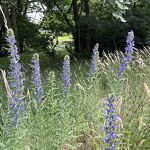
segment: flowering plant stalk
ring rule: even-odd
[[[35,89],[34,93],[36,101],[38,102],[36,103],[41,103],[43,98],[43,93],[42,84],[40,70],[39,55],[40,54],[35,53],[32,58],[32,66],[31,64],[32,70],[32,81],[34,85]]]
[[[118,74],[118,78],[119,77],[125,72],[126,68],[131,60],[132,60],[133,56],[132,56],[135,43],[134,45],[134,35],[133,31],[129,31],[131,32],[128,32],[127,43],[127,47],[125,49],[125,56],[123,56],[122,60],[122,64],[121,62]]]
[[[16,125],[17,125],[17,121],[19,117],[23,110],[24,104],[23,105],[24,99],[23,93],[24,93],[23,77],[21,69],[21,64],[19,63],[20,57],[18,53],[18,49],[16,45],[16,41],[14,33],[12,29],[8,29],[8,32],[6,40],[7,40],[9,48],[8,51],[9,52],[10,68],[9,77],[10,75],[10,87],[12,91],[12,96],[13,100],[11,101],[10,108],[11,109],[13,110],[12,119],[13,124]]]
[[[97,43],[94,47],[92,57],[90,68],[89,74],[90,80],[93,76],[94,78],[95,73],[96,75],[97,69],[97,63],[99,58],[99,54],[98,50],[99,44]]]
[[[117,117],[115,113],[115,107],[114,102],[116,101],[116,97],[112,95],[110,98],[107,98],[106,105],[106,113],[105,117],[106,121],[105,119],[105,124],[104,128],[106,137],[105,138],[105,143],[107,144],[107,148],[106,146],[105,150],[115,150],[115,146],[116,138],[117,137],[116,134],[116,121]]]
[[[105,142],[106,144],[107,142],[107,148],[106,146],[105,150],[115,150],[115,146],[116,134],[115,130],[116,128],[116,121],[117,117],[115,113],[115,107],[114,103],[117,98],[113,96],[110,97],[112,98],[107,98],[106,107],[106,117],[105,115],[106,122],[104,127],[106,135]],[[123,56],[122,60],[122,64],[121,62],[119,70],[118,74],[118,78],[119,77],[125,72],[126,68],[131,60],[132,60],[133,56],[132,57],[134,45],[134,35],[133,31],[132,31],[128,33],[127,42],[127,47],[125,49],[125,56]]]
[[[70,74],[70,58],[67,54],[64,58],[63,66],[63,70],[64,84],[64,93],[67,94],[69,89],[71,85],[71,84],[70,80],[71,82]]]

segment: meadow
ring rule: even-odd
[[[18,77],[16,72],[13,78],[9,73],[17,68],[8,65],[10,63],[16,65],[19,61],[12,61],[11,58],[17,59],[18,54],[15,53],[15,56],[9,57],[10,61],[6,62],[6,58],[2,58],[5,60],[0,65],[3,70],[1,70],[0,105],[0,145],[1,149],[12,150],[104,150],[150,150],[150,88],[150,71],[149,67],[150,63],[150,48],[148,47],[141,50],[136,49],[133,53],[133,58],[127,66],[125,71],[118,78],[119,67],[122,62],[123,53],[119,52],[106,54],[104,53],[102,58],[98,58],[98,52],[94,53],[94,49],[93,52],[92,61],[80,60],[74,59],[70,60],[69,56],[65,56],[64,61],[54,62],[50,61],[46,56],[35,54],[33,57],[31,56],[21,58],[22,68],[22,74]],[[108,122],[108,117],[111,117],[112,112],[115,118],[113,121],[116,127],[110,131],[116,133],[110,139],[106,138],[109,132],[105,131],[105,126]],[[24,91],[22,93],[17,91],[24,83]],[[19,103],[15,101],[15,105],[10,107],[13,102],[14,98],[18,98]],[[14,87],[9,83],[17,83],[17,87]],[[23,79],[23,83],[19,81],[20,77]],[[41,76],[40,73],[40,66],[37,65],[41,65]],[[111,111],[107,108],[111,108],[114,107]],[[16,46],[14,42],[12,46]],[[39,56],[40,62],[39,64],[38,56]],[[18,114],[17,118],[13,118]],[[6,76],[4,70],[6,70]]]

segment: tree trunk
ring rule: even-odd
[[[17,25],[17,12],[15,8],[16,7],[12,7],[11,12],[11,17],[12,21],[11,19],[12,23],[12,28],[13,28],[16,39],[17,43],[18,51],[20,54],[20,50],[19,39]]]
[[[65,21],[70,28],[73,36],[74,42],[76,56],[77,55],[80,53],[80,48],[81,50],[80,45],[80,23],[79,14],[78,14],[79,12],[78,7],[77,0],[72,0],[71,6],[69,10],[68,11],[69,13],[72,7],[73,9],[73,14],[74,18],[75,26],[70,22],[68,18],[66,13],[63,12],[62,8],[58,5],[56,1],[53,1],[53,2],[61,13],[62,13],[62,15]]]
[[[1,42],[0,47],[0,56],[2,53],[2,45],[3,41],[2,43],[3,39],[3,35],[4,35],[6,31],[5,27],[4,22],[0,22],[3,24],[1,24],[0,35],[0,44]]]
[[[75,47],[75,51],[77,55],[80,53],[81,49],[80,45],[81,47],[80,40],[80,18],[78,12],[79,12],[78,9],[77,0],[72,0],[73,12],[74,20],[75,24],[75,28],[73,32],[74,41]]]
[[[4,4],[3,9],[7,22],[8,28],[12,28],[14,31],[14,33],[16,38],[18,50],[19,53],[20,51],[19,40],[17,26],[17,18],[15,6],[13,6],[10,8],[10,12],[7,5],[5,5]]]
[[[19,10],[17,11],[21,14],[22,12],[24,17],[25,17],[27,13],[29,2],[29,0],[25,0],[24,2],[24,6],[23,7],[23,2],[20,0],[18,0],[18,6]],[[20,53],[23,53],[24,45],[24,37],[19,37],[19,43],[20,49]]]
[[[89,8],[89,0],[84,0],[84,9],[86,16],[85,14],[86,19],[86,23],[84,27],[85,29],[84,30],[86,31],[84,36],[85,40],[85,47],[81,49],[83,49],[85,50],[85,54],[88,55],[89,55],[91,51],[90,44],[91,40],[90,29],[90,21],[89,17],[90,13]]]
[[[29,2],[29,0],[26,0],[24,5],[23,16],[26,16],[28,8]]]

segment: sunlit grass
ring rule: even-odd
[[[66,35],[58,37],[58,40],[60,45],[64,43],[62,42],[69,41],[73,41],[73,39],[72,35],[66,34]]]
[[[59,62],[59,68],[52,69],[56,63],[51,61],[49,63],[45,64],[48,60],[47,57],[40,55],[41,64],[41,68],[45,68],[49,64],[49,69],[42,69],[43,88],[45,93],[44,101],[40,110],[34,109],[34,97],[32,93],[33,91],[28,74],[26,80],[29,84],[26,88],[26,109],[23,116],[20,118],[21,124],[13,133],[13,135],[9,135],[6,117],[7,113],[5,106],[7,102],[7,99],[3,83],[1,86],[2,90],[1,95],[5,95],[1,101],[1,116],[3,123],[1,126],[1,134],[0,143],[1,149],[14,149],[18,150],[23,149],[52,150],[103,150],[105,146],[104,139],[104,132],[103,127],[105,119],[105,106],[106,98],[109,94],[114,93],[118,99],[116,106],[118,119],[117,122],[117,149],[124,150],[148,150],[150,143],[150,131],[149,127],[150,121],[150,105],[147,93],[144,88],[145,82],[150,89],[150,59],[149,61],[150,56],[149,49],[145,49],[142,54],[136,53],[134,59],[127,69],[125,74],[119,79],[117,78],[117,74],[119,67],[121,53],[111,54],[99,59],[98,66],[98,71],[96,77],[89,81],[88,79],[89,65],[86,61],[80,60],[71,62],[71,87],[67,96],[64,96],[62,72],[62,63]],[[30,69],[30,56],[22,58],[22,64],[28,64],[28,72]],[[78,82],[85,90],[76,90],[75,86]],[[22,69],[25,70],[26,66]]]

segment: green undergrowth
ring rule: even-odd
[[[150,102],[148,102],[148,98],[143,85],[145,82],[150,88],[150,68],[149,70],[150,62],[150,54],[146,48],[143,54],[136,53],[134,59],[127,68],[125,74],[119,78],[117,77],[120,61],[120,53],[110,54],[103,59],[101,57],[98,63],[98,70],[95,76],[90,81],[88,77],[89,65],[86,61],[74,61],[71,65],[71,86],[67,95],[64,94],[63,87],[63,76],[61,67],[57,70],[50,69],[51,71],[47,70],[43,70],[42,73],[44,96],[43,102],[41,108],[37,107],[34,97],[30,77],[26,78],[26,88],[25,99],[26,103],[24,112],[20,118],[20,125],[16,128],[9,126],[9,112],[7,109],[8,103],[5,95],[1,100],[1,113],[0,117],[1,121],[0,140],[0,145],[1,149],[12,150],[103,150],[105,146],[104,140],[105,136],[103,127],[105,120],[105,115],[106,111],[105,107],[106,99],[112,92],[117,97],[116,108],[116,112],[118,117],[117,122],[117,139],[116,144],[117,150],[148,150],[150,143]],[[7,94],[4,92],[4,84],[2,84],[3,91],[1,90],[2,95]],[[23,62],[28,64],[30,57],[27,58]],[[80,90],[75,89],[80,84]],[[47,58],[43,57],[44,61],[47,62]],[[43,61],[40,55],[41,62]],[[44,62],[40,65],[44,65]]]

